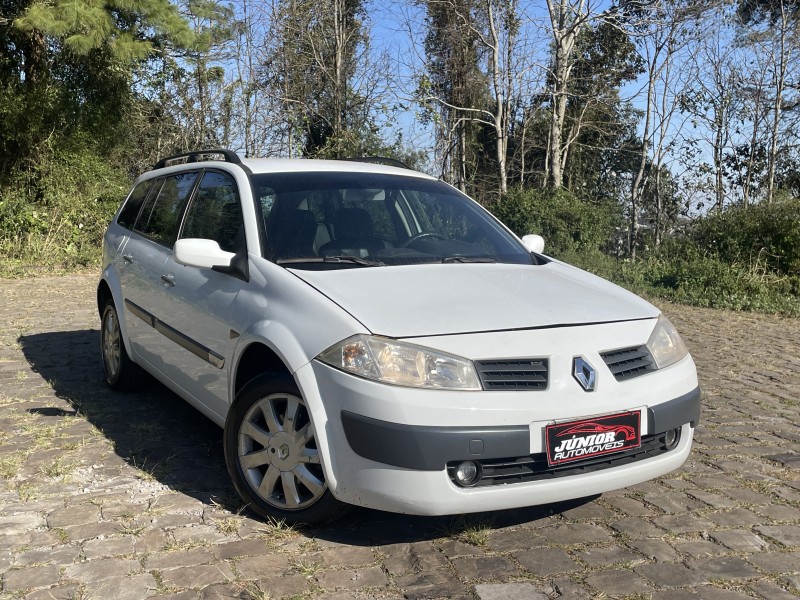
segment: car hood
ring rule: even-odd
[[[479,264],[436,264],[384,267],[367,267],[324,271],[292,270],[292,272],[342,307],[373,333],[398,338],[523,329],[653,318],[659,314],[659,310],[640,298],[605,280],[565,264],[553,261],[543,265]]]

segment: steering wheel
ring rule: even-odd
[[[415,242],[421,239],[429,238],[444,239],[446,238],[439,233],[433,232],[424,231],[413,235],[402,245],[406,247]]]

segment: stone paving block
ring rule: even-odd
[[[761,552],[753,554],[747,558],[748,561],[764,572],[774,574],[788,574],[800,572],[800,552],[795,551],[790,553],[782,552]]]
[[[233,574],[229,566],[223,563],[202,565],[183,567],[162,571],[160,571],[161,579],[162,583],[167,587],[199,589],[215,583],[229,582],[234,580]]]
[[[171,532],[173,537],[176,542],[188,542],[197,543],[205,545],[207,544],[224,543],[231,541],[229,537],[221,533],[213,526],[201,524],[175,528]]]
[[[320,587],[324,589],[337,589],[341,588],[350,589],[375,588],[383,588],[388,586],[389,582],[385,573],[378,567],[367,567],[360,569],[354,569],[334,570],[324,571],[316,576],[316,580]]]
[[[80,597],[80,587],[76,584],[68,584],[44,589],[38,590],[25,595],[25,600],[75,600]]]
[[[319,562],[326,567],[358,566],[371,564],[376,560],[373,551],[367,547],[341,547],[330,549],[320,552],[314,556],[314,561]]]
[[[384,569],[391,575],[395,576],[405,574],[412,570],[416,561],[415,557],[412,552],[410,544],[405,543],[403,544],[392,544],[382,547],[382,552],[385,556],[382,564]]]
[[[609,569],[590,574],[586,578],[586,583],[599,593],[609,596],[648,595],[656,590],[645,580],[639,576],[626,570],[614,569]]]
[[[556,548],[548,548],[536,548],[526,551],[516,552],[512,554],[513,558],[519,562],[523,567],[527,571],[534,575],[551,575],[561,573],[569,573],[579,570],[580,566],[563,550]]]
[[[549,541],[556,544],[566,545],[609,542],[613,541],[613,536],[607,529],[599,525],[592,523],[570,523],[544,528],[539,531],[540,535]]]
[[[662,490],[655,493],[645,495],[644,499],[647,503],[657,507],[666,514],[683,514],[689,511],[696,510],[703,507],[703,503],[694,499],[688,494],[684,492]]]
[[[715,531],[710,534],[712,538],[732,550],[743,552],[759,552],[764,550],[770,546],[769,542],[749,530],[732,529],[728,530]]]
[[[637,517],[630,517],[611,523],[610,527],[620,533],[628,536],[633,539],[654,538],[660,538],[664,536],[666,532],[665,530],[652,524],[652,523],[644,519]]]
[[[44,565],[8,570],[3,576],[3,591],[10,592],[32,588],[50,587],[58,583],[60,576],[58,565]]]
[[[96,538],[102,536],[111,536],[119,534],[119,524],[112,522],[97,522],[82,525],[64,526],[60,528],[64,531],[68,539],[72,542],[79,542]]]
[[[490,549],[496,552],[504,552],[531,548],[535,546],[540,546],[546,544],[546,540],[536,532],[528,529],[516,529],[508,531],[506,530],[491,532],[489,533],[487,545]]]
[[[503,583],[501,584],[480,584],[475,586],[475,593],[479,600],[548,600],[549,596],[546,592],[540,590],[536,585],[529,583]]]
[[[686,540],[684,541],[677,541],[672,544],[678,552],[696,558],[719,555],[730,551],[724,546],[705,540]]]
[[[659,587],[668,588],[676,588],[702,584],[706,583],[707,579],[702,573],[688,568],[682,564],[674,563],[661,563],[657,564],[646,564],[635,567],[635,571]]]
[[[452,573],[436,571],[427,572],[395,578],[394,583],[404,594],[406,598],[410,600],[432,598],[438,598],[457,597],[465,594],[466,589],[457,578],[453,577]]]
[[[507,558],[500,556],[487,556],[483,557],[472,557],[458,558],[451,561],[458,575],[464,580],[472,580],[476,579],[489,580],[495,580],[509,577],[518,576],[520,572],[513,562]]]
[[[24,566],[34,564],[55,564],[59,565],[72,563],[81,554],[81,550],[78,546],[62,545],[39,548],[28,550],[16,556],[14,563],[15,566]]]
[[[742,579],[746,579],[758,576],[759,572],[743,559],[739,557],[731,556],[726,556],[722,557],[716,557],[693,560],[686,562],[691,570],[701,573],[709,579],[732,581],[737,581]]]
[[[760,580],[753,583],[750,583],[748,587],[762,598],[769,600],[796,600],[797,596],[787,591],[776,583],[768,580]]]
[[[751,505],[762,505],[764,506],[772,504],[772,499],[768,496],[743,487],[738,487],[721,490],[722,492],[736,502]]]
[[[789,547],[800,546],[800,526],[794,525],[780,525],[776,526],[762,525],[755,528],[758,533],[773,539],[782,544]]]
[[[238,578],[250,580],[261,579],[267,577],[279,576],[287,572],[290,568],[290,560],[286,555],[274,554],[262,555],[243,557],[236,559],[234,563],[234,568]]]
[[[34,529],[37,529],[46,525],[45,521],[41,514],[32,510],[10,515],[0,515],[0,536],[9,536],[19,534],[24,534]]]
[[[236,557],[249,556],[255,556],[272,553],[273,551],[267,543],[259,539],[244,539],[217,545],[215,545],[212,549],[216,556],[221,559],[228,559]]]
[[[149,572],[127,577],[118,577],[89,583],[86,587],[87,595],[91,597],[103,598],[117,600],[138,600],[157,594],[157,585],[153,576]]]
[[[447,558],[451,559],[461,557],[466,557],[470,556],[483,555],[484,551],[474,545],[463,542],[459,540],[447,539],[438,544],[438,548]]]
[[[630,516],[647,517],[657,514],[655,510],[647,505],[639,498],[633,498],[619,495],[611,497],[604,496],[602,500],[610,505],[618,511]]]
[[[260,579],[256,583],[258,589],[268,594],[267,598],[276,599],[291,596],[301,596],[307,592],[310,588],[310,581],[304,576],[298,574],[296,575],[289,575]]]
[[[765,519],[774,521],[783,522],[800,521],[800,509],[797,507],[774,503],[767,507],[754,507],[753,512],[762,517],[759,522],[763,522]]]
[[[708,513],[704,517],[719,527],[747,527],[761,523],[764,520],[748,509],[742,508],[734,508],[734,509]]]
[[[141,572],[142,568],[139,562],[131,559],[120,559],[108,558],[68,565],[65,569],[65,576],[83,583],[94,582],[115,578],[121,575],[126,575]]]
[[[638,562],[643,560],[641,555],[626,548],[614,545],[606,547],[591,547],[576,553],[577,558],[584,562],[591,567],[597,567]]]
[[[595,502],[590,502],[568,510],[561,513],[562,517],[570,521],[582,521],[589,520],[594,522],[598,522],[611,519],[615,517],[615,513]]]
[[[188,566],[207,564],[217,561],[217,558],[212,551],[204,547],[199,547],[186,550],[180,550],[161,552],[152,554],[147,557],[146,566],[147,570],[162,570]]]
[[[69,507],[53,511],[47,515],[47,525],[51,528],[56,528],[80,525],[94,525],[100,520],[101,516],[99,507],[89,504],[79,506]]]
[[[703,517],[698,516],[694,513],[683,513],[662,516],[653,519],[653,523],[659,527],[673,534],[693,534],[712,530],[717,528],[714,523]]]
[[[128,536],[115,536],[113,537],[92,539],[84,543],[82,553],[87,560],[92,560],[98,558],[110,557],[133,553],[135,545],[135,538]]]

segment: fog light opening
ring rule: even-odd
[[[667,450],[671,450],[676,447],[680,439],[681,427],[667,431],[664,436],[664,443]]]
[[[481,466],[479,464],[472,461],[462,461],[456,468],[454,473],[456,482],[459,485],[463,487],[470,487],[476,484],[480,480],[482,472]]]

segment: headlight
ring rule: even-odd
[[[660,369],[676,363],[687,355],[688,351],[680,336],[677,331],[668,319],[662,314],[659,318],[653,331],[646,345],[654,359],[657,367]]]
[[[444,389],[473,390],[480,390],[481,386],[472,362],[466,359],[430,349],[389,339],[365,335],[356,335],[332,347],[320,354],[317,358],[326,364],[364,378],[401,386]]]

